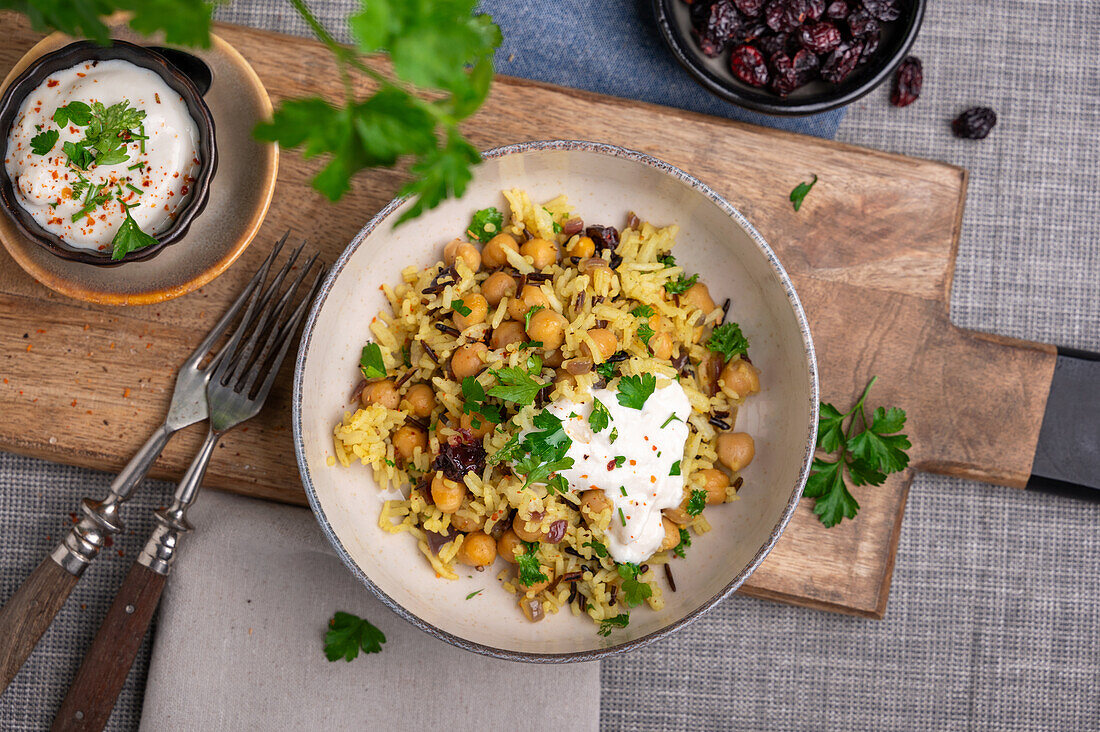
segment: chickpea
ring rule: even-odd
[[[708,287],[700,282],[695,283],[687,291],[680,295],[680,304],[685,304],[703,311],[705,314],[715,309],[715,304],[709,293]]]
[[[490,346],[494,349],[502,349],[511,344],[521,343],[526,340],[526,335],[522,323],[514,320],[503,321],[496,329],[494,329],[490,338]]]
[[[581,506],[583,514],[583,509],[587,509],[590,515],[594,517],[612,508],[612,504],[601,489],[591,489],[582,493],[581,498]]]
[[[572,257],[579,257],[583,258],[590,257],[595,253],[595,246],[594,242],[590,237],[582,236],[570,244],[567,248],[567,254]]]
[[[457,512],[451,515],[450,523],[452,527],[464,533],[480,531],[484,524],[484,516],[474,516],[468,512],[468,506],[465,502],[460,512]]]
[[[460,419],[460,424],[461,428],[469,431],[474,438],[480,439],[494,430],[495,425],[480,415],[468,414],[463,414]],[[473,425],[476,418],[478,426]]]
[[[663,360],[669,360],[673,354],[674,344],[672,336],[667,332],[659,332],[650,338],[648,345],[655,358]]]
[[[543,353],[543,364],[548,367],[556,369],[564,363],[564,356],[560,348],[549,351]]]
[[[658,551],[663,551],[671,549],[679,545],[681,540],[679,530],[679,526],[666,517],[662,517],[662,524],[664,531],[664,537]]]
[[[436,400],[434,391],[430,385],[423,383],[419,383],[410,387],[405,396],[404,400],[410,413],[415,417],[425,418],[430,416],[436,405]]]
[[[670,319],[660,314],[655,314],[649,318],[648,323],[651,329],[656,333],[667,332],[671,332],[673,328],[673,325]]]
[[[476,272],[480,269],[482,262],[482,256],[475,246],[460,239],[454,239],[444,247],[444,261],[449,266],[454,265],[457,259],[462,259],[472,272]]]
[[[730,361],[721,371],[718,383],[724,393],[735,399],[741,399],[749,395],[760,391],[759,373],[756,368],[746,361],[738,358]]]
[[[697,475],[703,476],[703,483],[702,487],[707,493],[706,504],[719,504],[725,502],[729,480],[728,476],[722,471],[714,468],[701,470]]]
[[[520,252],[523,256],[532,258],[532,263],[536,270],[541,270],[557,262],[559,257],[559,251],[556,243],[540,238],[535,238],[524,243],[520,248]]]
[[[417,447],[422,452],[426,451],[428,444],[428,439],[425,431],[413,425],[402,425],[395,432],[392,438],[392,443],[396,452],[405,460],[411,460]]]
[[[461,563],[476,568],[487,567],[495,561],[497,554],[496,543],[491,536],[481,532],[467,534],[456,555],[456,559]]]
[[[532,307],[539,306],[543,308],[549,308],[550,304],[549,300],[539,287],[532,285],[525,285],[517,297],[511,300],[508,305],[507,310],[509,317],[517,321],[523,322],[526,315]]]
[[[577,388],[578,384],[576,376],[563,369],[558,369],[554,378],[554,385],[568,384],[575,389]]]
[[[515,252],[519,252],[519,247],[514,238],[510,234],[502,233],[493,237],[483,248],[481,254],[482,262],[487,269],[494,269],[503,266],[508,262],[504,249],[510,249]]]
[[[583,274],[594,275],[595,271],[599,270],[612,271],[608,262],[600,257],[590,257],[581,260],[578,265],[578,270]]]
[[[526,529],[526,521],[517,513],[513,521],[512,529],[519,539],[529,542],[541,541],[542,533],[538,531],[531,532]]]
[[[464,484],[445,478],[441,472],[437,472],[432,480],[430,490],[433,501],[437,508],[444,513],[453,513],[461,507],[466,491]]]
[[[379,404],[389,409],[399,409],[400,396],[393,380],[386,379],[368,383],[361,393],[361,402],[364,407],[374,404]]]
[[[552,570],[547,569],[546,573],[547,579],[540,581],[528,586],[517,580],[517,586],[520,592],[526,594],[534,596],[546,589],[553,580],[553,574]]]
[[[480,372],[484,366],[483,358],[488,352],[488,348],[484,343],[476,342],[463,345],[452,354],[450,364],[453,375],[458,381],[468,376],[473,376]]]
[[[501,536],[497,543],[497,553],[506,561],[513,564],[517,564],[516,555],[525,551],[522,542],[512,529],[507,529]]]
[[[488,312],[488,303],[485,297],[479,294],[467,294],[462,299],[464,307],[469,309],[469,315],[463,315],[460,311],[455,310],[452,317],[455,327],[461,331],[473,325],[479,324],[484,322]]]
[[[496,307],[505,296],[509,297],[513,297],[517,290],[517,282],[513,277],[504,272],[495,272],[488,277],[481,285],[481,291],[489,305]]]
[[[580,347],[581,353],[587,356],[595,361],[602,362],[615,353],[618,347],[618,341],[613,332],[605,328],[594,328],[587,331],[587,334],[596,344],[599,355],[593,354],[587,342],[582,343]]]
[[[716,443],[716,450],[719,460],[733,472],[738,472],[744,469],[753,459],[755,451],[753,438],[747,433],[723,433],[718,436]]]
[[[679,525],[688,525],[693,521],[693,517],[687,513],[685,506],[687,498],[679,507],[671,509],[666,509],[662,511],[663,519],[667,519]]]
[[[531,340],[542,342],[544,349],[557,349],[563,344],[565,335],[564,331],[568,322],[564,316],[552,310],[543,309],[534,313],[527,328],[527,333]]]

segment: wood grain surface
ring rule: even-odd
[[[36,646],[40,638],[48,628],[78,582],[79,577],[69,572],[50,557],[46,557],[19,588],[11,598],[7,598],[0,610],[0,695],[5,690]]]
[[[1054,363],[1053,348],[961,331],[950,323],[946,310],[966,189],[966,171],[950,166],[670,109],[500,76],[484,108],[468,125],[468,135],[480,149],[526,140],[560,138],[599,140],[645,151],[693,173],[731,201],[760,230],[789,270],[806,308],[817,345],[823,399],[849,405],[872,375],[880,375],[871,401],[906,408],[914,468],[1022,487],[1028,478]],[[168,405],[174,370],[243,284],[276,238],[287,229],[310,240],[330,263],[367,219],[389,200],[404,178],[400,171],[376,171],[358,176],[350,194],[335,207],[308,187],[319,166],[288,150],[282,156],[275,198],[260,236],[235,266],[204,289],[173,302],[139,308],[111,309],[65,300],[30,279],[3,253],[0,259],[0,449],[110,471],[119,469],[162,417]],[[751,595],[878,618],[885,610],[901,520],[912,472],[892,476],[884,486],[854,489],[862,508],[858,519],[826,531],[805,501],[774,551],[743,589]],[[296,504],[305,503],[293,455],[289,423],[290,369],[285,369],[263,415],[223,439],[205,479],[208,486]],[[216,30],[250,61],[275,99],[316,94],[339,97],[339,81],[328,53],[317,43],[223,24]],[[174,439],[152,472],[155,477],[179,478],[202,438],[200,425]],[[0,14],[9,41],[0,48],[0,74],[38,39],[22,20]],[[786,193],[814,173],[821,178],[799,213],[792,212]]]

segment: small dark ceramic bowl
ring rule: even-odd
[[[703,54],[692,34],[688,5],[682,0],[651,0],[658,28],[676,59],[704,88],[718,96],[745,108],[772,115],[797,116],[821,113],[849,104],[867,94],[888,78],[908,53],[919,31],[925,11],[926,0],[905,0],[899,20],[884,24],[880,47],[868,62],[855,70],[839,85],[819,80],[807,84],[784,98],[767,89],[754,88],[735,78],[729,68],[729,50],[714,58],[709,58]]]
[[[119,260],[112,260],[109,254],[71,246],[55,235],[46,231],[19,205],[13,183],[4,166],[0,164],[0,207],[22,233],[49,252],[61,258],[99,266],[109,266],[151,259],[166,247],[184,236],[193,220],[200,214],[207,204],[210,183],[217,168],[217,153],[213,118],[196,83],[160,53],[145,47],[114,39],[111,46],[101,46],[89,41],[76,42],[41,57],[30,66],[8,87],[0,101],[0,145],[6,148],[8,135],[25,98],[52,74],[86,61],[124,60],[157,73],[168,86],[180,94],[198,128],[200,165],[189,201],[180,209],[172,227],[156,237],[157,244],[130,253]]]

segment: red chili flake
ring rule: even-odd
[[[632,459],[628,462],[630,462],[630,465],[635,466],[637,463],[637,461],[633,459]]]
[[[76,513],[70,512],[69,514],[71,521],[75,524],[79,522],[79,519]]]
[[[656,483],[657,479],[655,475],[651,475],[651,483]]]
[[[154,97],[155,95],[155,100],[157,104],[160,104],[161,102],[159,95],[160,94],[155,92]]]
[[[47,83],[47,87],[51,88],[56,87],[59,83],[59,81],[55,79],[50,79]]]
[[[125,388],[123,392],[123,397],[126,398],[130,397],[131,392],[131,388]]]
[[[181,194],[183,195],[187,195],[189,191],[189,187],[185,184],[181,189]]]
[[[87,75],[82,72],[77,72],[77,75],[82,78],[86,76]]]
[[[71,401],[71,406],[74,407],[77,405],[77,400],[75,399]]]
[[[36,332],[42,334],[42,333],[46,333],[46,330],[44,329],[37,329]]]

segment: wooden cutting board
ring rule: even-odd
[[[947,306],[968,175],[959,168],[676,110],[500,76],[484,108],[467,126],[471,141],[482,149],[523,140],[565,138],[603,141],[644,151],[694,173],[738,207],[775,248],[801,295],[817,345],[823,399],[848,407],[872,375],[880,375],[872,402],[906,408],[913,468],[1022,487],[1028,478],[1055,359],[1054,348],[959,330],[948,319]],[[96,469],[118,471],[167,410],[176,369],[285,229],[309,239],[331,263],[370,216],[390,199],[404,175],[380,170],[359,176],[350,194],[335,207],[308,187],[319,166],[287,150],[282,157],[275,197],[261,234],[237,264],[206,288],[178,300],[151,306],[114,309],[67,300],[33,281],[6,255],[0,256],[0,449]],[[826,530],[804,502],[775,550],[744,587],[746,594],[871,617],[884,614],[911,472],[894,475],[883,486],[854,489],[862,508],[857,520]],[[305,504],[294,458],[289,422],[290,369],[286,367],[263,415],[223,439],[205,479],[210,487],[296,504]],[[275,100],[318,93],[339,99],[340,83],[328,52],[316,42],[221,24],[217,31],[252,63]],[[151,473],[158,478],[179,478],[197,447],[203,427],[197,424],[173,440]],[[6,40],[0,49],[0,76],[39,38],[20,17],[1,14]],[[820,179],[799,213],[793,212],[786,194],[813,173]]]

